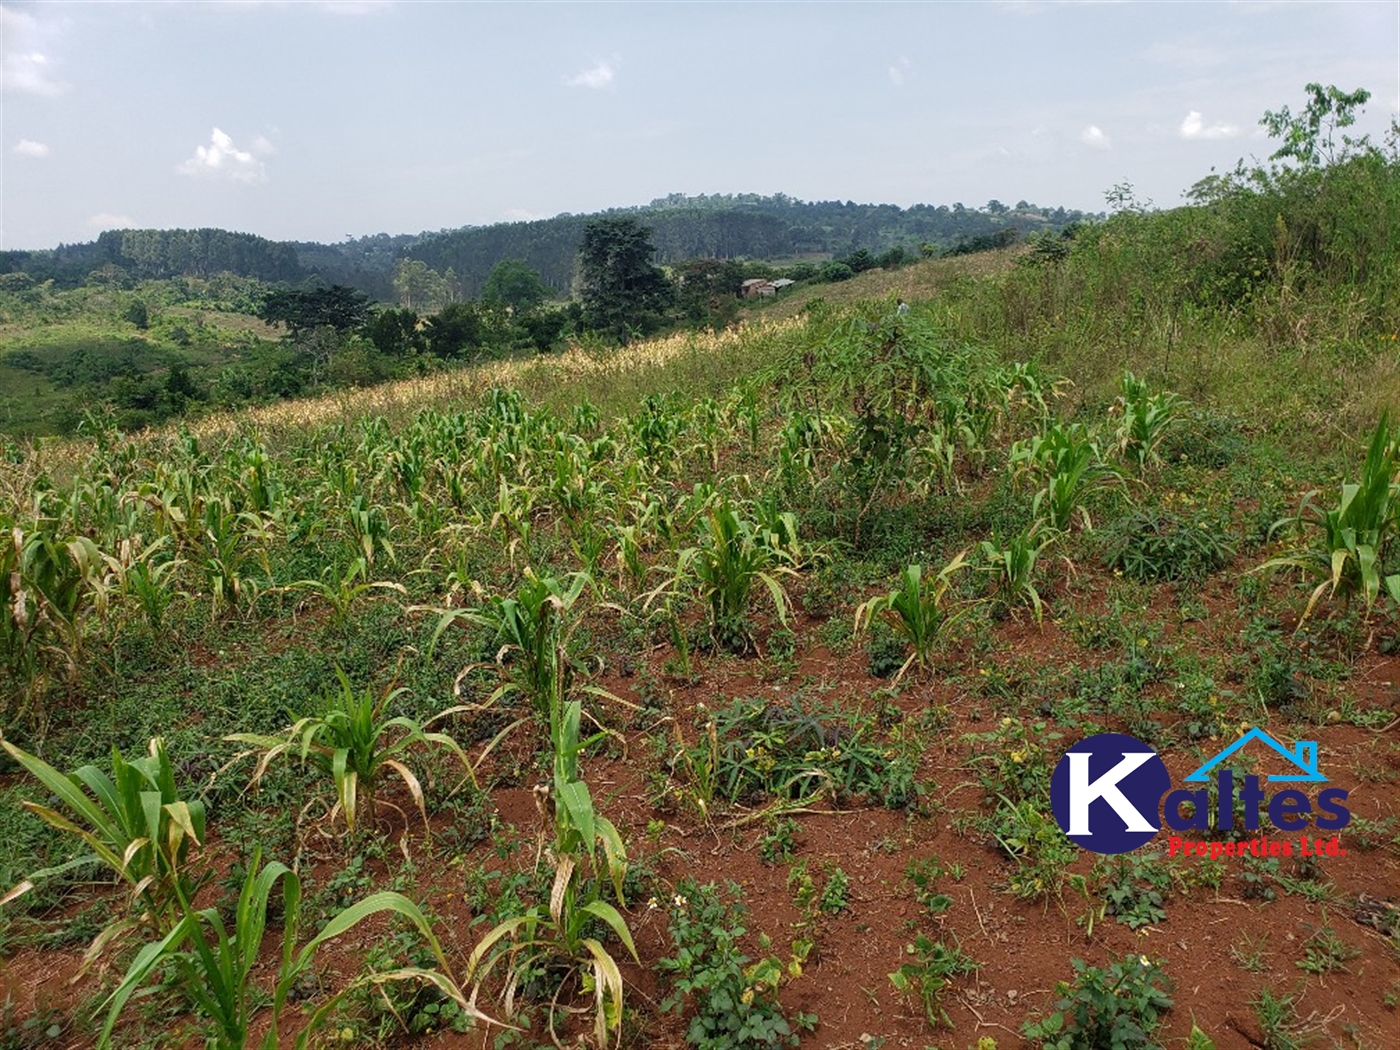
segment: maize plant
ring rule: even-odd
[[[649,394],[642,402],[636,413],[627,423],[638,457],[649,465],[653,470],[673,462],[678,454],[677,443],[683,430],[683,422],[670,398]]]
[[[858,608],[855,619],[855,630],[858,635],[869,627],[875,616],[880,615],[895,632],[913,647],[911,654],[895,676],[896,683],[914,663],[920,670],[926,669],[935,647],[961,615],[961,611],[950,611],[947,607],[952,575],[966,565],[965,552],[959,554],[939,572],[931,585],[925,583],[921,564],[910,564],[903,573],[898,587],[887,594],[870,599]]]
[[[340,814],[352,836],[363,812],[371,829],[376,825],[380,780],[388,773],[394,773],[407,788],[427,829],[427,818],[421,782],[404,760],[410,749],[447,748],[462,762],[466,777],[474,779],[475,769],[457,743],[447,734],[428,730],[431,724],[467,709],[461,706],[447,708],[422,724],[405,716],[385,717],[387,707],[407,690],[389,689],[378,695],[371,689],[355,690],[342,670],[338,669],[339,689],[327,695],[324,713],[298,719],[282,735],[234,734],[225,737],[225,741],[252,745],[260,755],[251,781],[256,786],[272,762],[284,755],[295,757],[319,770],[333,782],[336,800],[329,813],[333,819]]]
[[[249,540],[265,539],[269,523],[253,512],[233,512],[224,500],[212,499],[203,504],[201,522],[203,529],[198,545],[199,563],[204,572],[216,614],[256,598],[257,582],[247,571],[254,559]],[[267,573],[265,549],[261,558],[263,570]]]
[[[790,550],[769,540],[773,533],[762,531],[740,516],[736,508],[725,499],[708,512],[706,524],[699,544],[681,551],[677,560],[674,580],[682,588],[694,584],[707,607],[711,637],[716,643],[730,649],[741,650],[748,648],[753,641],[747,618],[750,594],[755,584],[760,583],[768,590],[780,622],[786,625],[788,602],[786,592],[778,577],[797,575]]]
[[[5,690],[0,695],[0,715],[16,718],[26,713],[30,702],[41,692],[51,676],[60,671],[69,678],[77,674],[83,651],[83,623],[89,612],[103,613],[107,604],[103,557],[92,540],[81,536],[62,541],[40,523],[27,530],[11,519],[0,518],[0,655],[7,677],[18,686],[18,694]]]
[[[504,666],[508,658],[516,665],[515,680],[501,685],[487,702],[492,703],[514,691],[523,692],[541,721],[548,721],[551,697],[568,691],[568,660],[564,650],[570,627],[566,620],[585,587],[592,581],[585,573],[574,574],[567,583],[552,576],[539,576],[527,568],[525,578],[514,596],[491,596],[477,609],[452,609],[443,611],[430,643],[430,656],[447,628],[461,620],[493,631],[498,648],[496,664]]]
[[[181,901],[191,898],[202,881],[191,873],[190,847],[201,845],[205,834],[205,810],[202,800],[182,798],[175,782],[174,769],[161,737],[150,740],[147,756],[128,761],[114,748],[110,776],[96,765],[86,765],[67,775],[0,737],[0,746],[41,784],[57,805],[25,801],[23,805],[50,825],[80,838],[92,851],[65,864],[35,872],[0,899],[1,905],[28,892],[37,881],[95,863],[103,864],[128,887],[137,916],[112,922],[95,940],[87,953],[90,961],[109,943],[140,925],[163,932],[177,922]]]
[[[318,580],[305,579],[297,581],[277,590],[286,592],[303,591],[310,595],[317,595],[326,602],[331,612],[331,627],[340,632],[345,629],[354,606],[361,598],[372,591],[381,590],[406,595],[407,591],[403,585],[393,581],[370,581],[368,577],[369,567],[363,558],[356,558],[344,570],[328,565]]]
[[[1340,503],[1327,509],[1317,504],[1318,491],[1307,492],[1297,515],[1274,524],[1274,531],[1289,524],[1296,529],[1299,545],[1293,552],[1267,561],[1260,569],[1292,567],[1320,580],[1312,593],[1298,626],[1304,624],[1324,594],[1349,600],[1360,594],[1368,613],[1383,589],[1392,600],[1400,604],[1400,573],[1385,573],[1400,523],[1400,485],[1395,477],[1400,470],[1400,439],[1393,433],[1388,413],[1383,414],[1371,438],[1359,482],[1342,484]]]
[[[1169,392],[1150,394],[1146,381],[1138,378],[1130,372],[1125,372],[1122,381],[1122,395],[1119,400],[1122,414],[1118,429],[1118,443],[1121,454],[1141,469],[1159,459],[1157,450],[1167,431],[1178,420],[1180,404],[1177,396]]]
[[[104,555],[114,590],[124,599],[135,603],[154,632],[161,629],[165,614],[177,593],[170,580],[184,563],[179,559],[158,559],[169,537],[162,537],[145,546],[139,534],[133,534],[118,543],[116,556]]]
[[[1018,604],[1028,604],[1032,608],[1037,624],[1042,623],[1043,609],[1041,597],[1035,582],[1039,555],[1053,541],[1054,533],[1038,538],[1038,524],[1004,540],[995,535],[991,541],[982,541],[979,547],[982,560],[979,568],[991,578],[998,598],[1004,608],[1010,610]]]
[[[1033,499],[1032,515],[1043,516],[1049,528],[1059,531],[1068,529],[1077,514],[1087,531],[1092,529],[1092,520],[1082,504],[1088,494],[1100,488],[1122,483],[1122,475],[1115,467],[1103,461],[1099,448],[1087,430],[1080,424],[1064,424],[1056,422],[1039,435],[1013,444],[1009,456],[1009,467],[1014,473],[1029,475],[1044,484]]]
[[[506,976],[502,999],[510,1012],[518,989],[531,973],[543,967],[556,973],[561,993],[578,973],[578,987],[593,1001],[587,1006],[561,1008],[566,1013],[592,1013],[593,1042],[600,1049],[607,1046],[611,1032],[620,1046],[625,986],[616,959],[589,928],[600,922],[615,935],[636,962],[640,959],[625,919],[618,908],[603,899],[604,870],[621,905],[627,861],[625,846],[615,826],[598,812],[578,764],[580,753],[607,733],[603,730],[581,740],[582,704],[556,693],[551,703],[551,742],[554,755],[552,793],[536,796],[542,817],[547,817],[545,797],[552,801],[554,839],[547,856],[555,871],[547,906],[539,903],[519,915],[509,917],[486,933],[470,955],[467,975],[476,995],[498,964],[504,963]],[[555,1011],[548,1013],[550,1037],[561,1046],[555,1027]]]
[[[374,505],[360,492],[352,497],[346,516],[347,531],[355,547],[368,566],[374,567],[377,552],[382,552],[392,564],[395,560],[395,552],[391,537],[391,526],[382,508]]]
[[[454,1000],[468,1017],[496,1024],[465,997],[453,979],[443,950],[422,910],[404,895],[390,891],[375,893],[339,912],[298,952],[295,945],[300,924],[302,887],[298,875],[277,861],[261,867],[261,849],[257,849],[245,874],[229,927],[217,908],[194,909],[186,897],[180,918],[164,936],[142,947],[109,1000],[107,1017],[98,1040],[98,1048],[109,1047],[116,1022],[131,997],[163,967],[172,966],[175,980],[201,1014],[214,1024],[211,1045],[216,1050],[244,1050],[248,1047],[253,1016],[264,1005],[265,995],[254,980],[268,921],[269,903],[280,882],[283,902],[282,941],[271,1002],[272,1018],[266,1035],[258,1044],[261,1050],[276,1050],[279,1044],[279,1021],[294,986],[308,972],[318,949],[371,917],[387,911],[406,919],[435,955],[439,969],[404,968],[374,975],[367,980],[380,985],[394,981],[426,982]],[[298,1050],[306,1047],[345,995],[360,982],[354,982],[319,1006],[294,1041]]]

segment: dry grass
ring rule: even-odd
[[[482,363],[416,378],[217,414],[155,428],[132,438],[138,444],[157,448],[176,439],[183,430],[197,436],[206,447],[218,447],[245,434],[273,445],[322,428],[379,416],[397,423],[425,409],[456,410],[473,403],[493,387],[518,389],[533,402],[568,407],[588,398],[608,417],[628,411],[648,393],[677,390],[692,396],[721,395],[736,379],[769,361],[805,330],[806,322],[795,317],[757,320],[722,332],[677,333],[616,349],[588,350],[574,343],[560,354]],[[72,477],[92,450],[91,439],[44,439],[33,444],[33,454],[24,457],[24,471],[15,470],[6,480],[7,502],[21,501],[36,472],[45,471],[55,478]]]
[[[775,300],[765,302],[746,311],[746,317],[763,319],[792,317],[800,314],[810,300],[821,298],[832,303],[847,305],[863,300],[899,295],[911,303],[934,298],[958,281],[983,278],[1004,272],[1025,249],[1021,247],[947,258],[922,260],[895,270],[872,269],[843,282],[817,284],[803,287]]]

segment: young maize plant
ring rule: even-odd
[[[1121,454],[1141,470],[1159,459],[1157,449],[1170,427],[1178,420],[1180,404],[1177,395],[1169,392],[1150,394],[1147,382],[1125,371],[1122,381],[1122,394],[1119,399],[1122,415],[1118,429],[1118,443]]]
[[[344,631],[355,604],[368,593],[379,590],[406,595],[408,590],[401,584],[393,581],[371,581],[367,579],[369,569],[363,557],[357,557],[343,569],[328,565],[319,580],[303,579],[277,589],[272,593],[301,591],[318,596],[326,602],[331,611],[331,627],[337,631]]]
[[[390,771],[403,782],[419,811],[426,831],[428,825],[422,784],[404,760],[412,749],[445,748],[461,761],[466,779],[475,779],[475,768],[457,743],[445,733],[428,730],[432,724],[469,709],[461,705],[448,708],[422,723],[404,716],[385,717],[387,708],[405,689],[387,690],[377,696],[372,689],[355,690],[342,670],[338,668],[339,689],[329,693],[324,713],[298,719],[280,737],[261,734],[231,734],[224,740],[253,746],[254,750],[238,756],[259,755],[251,783],[257,785],[273,761],[285,755],[298,757],[302,763],[316,768],[333,782],[336,800],[330,811],[331,818],[341,815],[352,837],[361,823],[376,827],[380,780]]]
[[[939,571],[931,586],[925,583],[921,564],[910,564],[902,575],[899,587],[884,595],[870,599],[858,608],[855,619],[855,631],[858,635],[868,629],[875,616],[880,615],[897,634],[912,646],[911,654],[894,678],[897,683],[913,664],[921,671],[926,670],[934,650],[940,641],[962,615],[962,610],[950,611],[946,608],[952,575],[966,566],[966,552],[962,552]]]
[[[747,617],[751,590],[759,582],[768,590],[780,622],[786,625],[788,598],[779,576],[797,577],[792,551],[779,533],[762,530],[740,516],[738,509],[725,498],[709,510],[700,543],[679,552],[673,580],[648,596],[648,603],[664,591],[696,588],[707,607],[712,641],[726,648],[742,652],[754,643]],[[774,524],[785,530],[789,523],[779,516]]]
[[[517,993],[527,975],[543,966],[558,980],[548,1017],[551,1039],[561,1046],[555,1027],[555,1012],[593,1014],[592,1039],[599,1050],[607,1046],[612,1032],[620,1046],[625,986],[615,957],[588,928],[599,921],[617,937],[635,961],[639,956],[625,919],[617,907],[603,899],[603,887],[610,882],[618,904],[624,904],[623,887],[627,863],[625,846],[615,826],[598,812],[578,766],[580,753],[608,734],[604,729],[581,740],[582,704],[556,692],[551,704],[550,734],[554,757],[552,793],[554,840],[547,857],[555,870],[548,905],[537,904],[521,914],[503,920],[484,935],[469,957],[467,980],[473,984],[473,1000],[497,966],[503,963],[506,974],[502,997],[509,1017]],[[559,1001],[577,977],[577,987],[592,1000],[588,1006],[572,1007]],[[544,796],[538,802],[544,816]]]
[[[162,967],[173,965],[175,980],[199,1012],[212,1023],[214,1050],[247,1050],[253,1019],[267,997],[254,978],[267,927],[270,899],[280,883],[283,903],[282,942],[271,1003],[272,1019],[259,1050],[278,1050],[279,1023],[292,989],[309,969],[318,949],[373,916],[388,912],[407,920],[433,953],[439,969],[405,968],[371,975],[347,986],[317,1008],[294,1041],[297,1050],[307,1048],[339,1002],[358,984],[415,981],[429,984],[454,1001],[468,1017],[490,1024],[500,1024],[476,1008],[474,998],[466,998],[453,977],[442,948],[422,910],[404,895],[390,891],[375,893],[339,912],[299,951],[295,948],[301,917],[302,884],[296,873],[277,861],[261,867],[261,851],[256,849],[243,879],[230,928],[217,908],[194,909],[188,896],[181,899],[179,918],[163,936],[144,945],[109,999],[107,1016],[96,1045],[102,1050],[111,1045],[113,1030],[126,1004]]]
[[[1319,506],[1315,489],[1304,496],[1298,515],[1276,522],[1271,532],[1286,526],[1295,527],[1299,544],[1291,553],[1269,560],[1259,569],[1296,568],[1319,580],[1297,625],[1303,626],[1324,594],[1331,598],[1339,595],[1348,601],[1360,594],[1368,613],[1383,590],[1392,600],[1400,604],[1400,573],[1385,572],[1400,526],[1400,484],[1396,484],[1400,466],[1400,437],[1393,432],[1388,412],[1382,416],[1369,442],[1359,482],[1342,484],[1339,504],[1332,508]]]
[[[1099,448],[1086,428],[1079,424],[1063,424],[1057,421],[1046,428],[1041,434],[1013,443],[1009,455],[1009,468],[1018,476],[1029,476],[1043,485],[1033,498],[1032,515],[1043,518],[1051,529],[1061,531],[1068,529],[1077,515],[1087,531],[1092,529],[1092,522],[1083,502],[1089,493],[1101,488],[1124,483],[1122,475],[1117,468],[1103,461]]]
[[[561,690],[567,694],[569,669],[565,647],[572,625],[568,616],[591,579],[586,573],[576,573],[566,582],[551,576],[539,576],[527,568],[525,578],[514,596],[490,596],[478,608],[441,610],[416,607],[409,611],[433,611],[441,614],[428,648],[431,656],[446,629],[461,620],[493,631],[498,649],[495,663],[504,670],[508,656],[517,670],[513,681],[506,681],[485,701],[487,706],[514,692],[522,692],[542,723],[549,720],[551,699]],[[469,672],[480,665],[471,665],[458,676],[458,687]]]
[[[29,892],[38,881],[97,863],[104,865],[129,888],[134,915],[113,920],[89,947],[85,962],[90,962],[109,944],[139,927],[165,932],[179,919],[180,902],[193,896],[201,881],[191,873],[191,847],[202,845],[205,833],[205,807],[200,799],[182,798],[175,781],[174,768],[161,737],[151,739],[147,756],[128,761],[114,748],[110,775],[95,765],[85,765],[66,775],[0,737],[0,746],[57,800],[57,806],[26,801],[22,805],[49,824],[82,840],[91,852],[58,866],[35,872],[0,898],[0,906]]]
[[[14,687],[0,689],[0,716],[16,719],[30,715],[30,707],[57,673],[70,678],[78,672],[84,649],[84,622],[89,614],[102,615],[106,609],[105,559],[92,540],[81,535],[62,540],[41,521],[27,528],[12,519],[0,517],[0,667]]]
[[[1006,610],[1012,610],[1018,604],[1030,604],[1038,625],[1042,622],[1043,609],[1041,596],[1035,582],[1038,559],[1042,551],[1053,542],[1056,534],[1050,531],[1041,536],[1038,524],[1004,539],[995,535],[991,541],[982,541],[978,547],[983,560],[979,568],[992,579],[997,598]]]

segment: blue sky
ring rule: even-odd
[[[1400,3],[938,3],[542,4],[342,2],[0,3],[0,247],[33,248],[85,240],[112,226],[216,226],[283,238],[337,241],[348,235],[413,232],[642,203],[669,193],[782,192],[805,199],[982,205],[992,198],[1101,210],[1106,188],[1128,179],[1141,197],[1167,207],[1201,175],[1271,151],[1256,124],[1265,109],[1301,105],[1307,81],[1373,91],[1363,128],[1379,139],[1400,107]]]

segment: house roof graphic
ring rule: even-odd
[[[1293,764],[1300,772],[1289,775],[1271,775],[1266,778],[1271,782],[1326,782],[1328,778],[1322,775],[1318,768],[1318,744],[1314,741],[1297,741],[1291,751],[1260,728],[1256,727],[1244,734],[1235,742],[1208,760],[1184,780],[1188,782],[1208,782],[1210,770],[1256,739],[1261,740],[1281,756]]]

